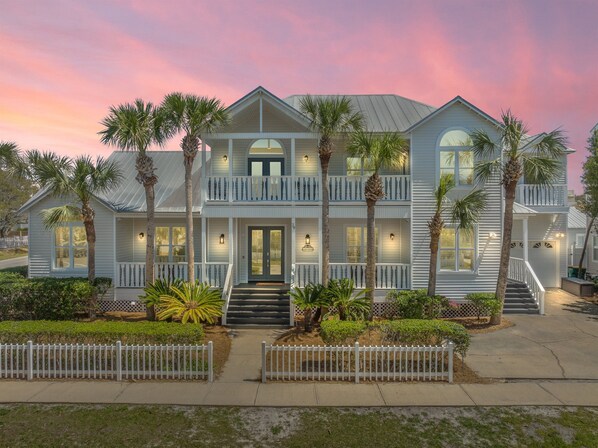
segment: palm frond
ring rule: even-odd
[[[567,148],[567,139],[563,132],[559,129],[543,135],[541,139],[533,144],[531,151],[536,155],[540,156],[549,157],[555,159],[559,158],[564,155]]]
[[[69,178],[73,170],[72,160],[65,156],[60,156],[51,152],[42,152],[35,150],[26,152],[26,158],[32,178],[36,182],[42,187],[47,188],[54,194],[60,196],[65,196],[72,192],[71,184]]]
[[[328,138],[332,138],[339,135],[352,132],[363,127],[363,116],[359,112],[355,110],[349,98],[342,96],[323,97],[323,96],[316,97],[307,95],[300,100],[300,110],[308,117],[312,131]]]
[[[500,145],[491,138],[485,130],[475,130],[470,133],[471,147],[477,159],[487,160],[488,159],[500,157]]]
[[[487,194],[485,190],[475,189],[470,192],[462,198],[453,201],[450,212],[451,216],[451,221],[457,224],[458,227],[467,230],[471,230],[475,224],[479,221],[486,207],[487,201]]]
[[[562,170],[563,167],[560,161],[549,156],[542,156],[525,152],[523,159],[523,171],[527,183],[530,183],[546,185],[555,181]]]
[[[455,187],[455,182],[453,176],[445,174],[440,177],[438,184],[434,191],[435,205],[435,210],[437,213],[441,211],[443,207],[446,203],[448,199],[447,196],[450,191]]]
[[[73,205],[66,205],[45,209],[40,212],[42,222],[46,228],[51,229],[55,228],[65,223],[76,222],[80,222],[82,219],[81,209]]]
[[[116,163],[101,157],[97,157],[95,163],[91,162],[90,165],[91,170],[89,179],[90,183],[90,189],[93,194],[106,193],[114,189],[121,183],[124,177],[121,171]]]
[[[492,160],[478,161],[474,166],[474,172],[476,180],[483,183],[487,181],[494,175],[498,173],[502,170],[502,164],[500,158]]]
[[[527,125],[513,114],[509,108],[506,112],[502,112],[501,117],[503,124],[503,128],[501,134],[501,142],[504,150],[510,158],[517,159],[520,154],[520,150],[526,137],[529,132]]]

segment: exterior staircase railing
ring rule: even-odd
[[[540,314],[545,315],[545,290],[532,268],[529,262],[520,258],[510,257],[509,264],[508,278],[526,284],[535,302],[539,309]]]
[[[233,284],[233,265],[231,262],[228,266],[227,272],[223,286],[222,291],[222,298],[224,302],[223,306],[222,325],[226,325],[227,316]]]

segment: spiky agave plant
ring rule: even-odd
[[[355,290],[355,286],[353,280],[344,278],[345,279],[338,279],[330,280],[326,293],[330,305],[338,309],[339,320],[358,320],[367,318],[370,312],[371,304],[367,294],[368,290]]]
[[[214,323],[216,319],[222,315],[222,306],[224,302],[221,298],[221,294],[219,290],[213,289],[206,283],[188,283],[188,282],[179,287],[171,287],[171,292],[161,296],[159,307],[161,309],[158,314],[159,320],[164,320],[169,318],[180,319],[181,323],[185,324],[190,321],[194,323],[206,322],[210,324]]]
[[[152,283],[147,285],[144,289],[144,294],[139,296],[139,299],[147,306],[152,306],[157,308],[160,304],[162,296],[171,294],[172,288],[181,288],[184,282],[182,279],[176,278],[171,281],[166,279],[157,279]]]

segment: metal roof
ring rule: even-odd
[[[575,228],[577,229],[586,228],[587,219],[585,214],[580,211],[577,207],[573,206],[569,207],[568,220],[568,228]]]
[[[343,96],[348,97],[355,109],[363,114],[365,120],[366,128],[370,131],[376,132],[391,131],[404,131],[437,109],[432,106],[400,96],[391,94],[380,94],[378,95],[312,95],[315,97],[330,97]],[[292,95],[283,100],[296,109],[300,111],[300,101],[308,95]]]
[[[521,204],[517,202],[514,202],[513,207],[513,213],[516,214],[530,215],[537,214],[538,212]]]

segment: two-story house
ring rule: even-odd
[[[242,315],[243,298],[260,297],[258,289],[272,285],[290,285],[300,287],[319,280],[321,260],[321,176],[317,148],[317,135],[310,131],[308,119],[300,112],[298,95],[280,99],[260,86],[230,106],[231,125],[206,138],[195,166],[195,277],[224,289],[225,298],[237,298],[228,318],[233,323],[237,311]],[[350,95],[353,106],[363,114],[367,128],[373,132],[402,131],[410,142],[408,162],[402,169],[382,173],[386,197],[376,206],[376,298],[381,304],[388,289],[426,288],[429,262],[428,221],[432,215],[433,191],[441,174],[454,174],[457,195],[470,191],[474,184],[472,149],[465,145],[469,132],[480,128],[495,136],[500,123],[459,96],[438,109],[397,95]],[[145,282],[145,202],[143,188],[134,180],[135,153],[115,152],[110,157],[118,163],[127,178],[118,189],[96,200],[97,252],[97,275],[114,279],[114,295],[103,308],[139,309],[138,297]],[[567,243],[560,238],[566,234],[568,207],[566,201],[566,157],[558,184],[547,186],[521,184],[518,192],[512,253],[517,280],[539,283],[545,287],[557,287],[559,277],[567,271]],[[482,186],[488,193],[489,205],[472,235],[448,226],[442,235],[437,292],[459,301],[469,292],[495,290],[499,260],[503,203],[500,182],[496,177]],[[363,193],[368,173],[359,159],[351,158],[345,150],[346,140],[338,139],[330,167],[330,278],[352,278],[360,289],[365,286],[366,208]],[[156,272],[159,277],[186,277],[183,166],[182,152],[152,152],[159,179],[156,189]],[[22,208],[29,213],[30,231],[29,276],[61,276],[86,275],[86,254],[84,230],[77,222],[52,231],[43,228],[38,212],[60,201],[41,192]]]

